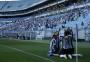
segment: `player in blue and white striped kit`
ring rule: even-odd
[[[54,33],[54,34],[50,43],[48,56],[52,56],[56,54],[59,54],[60,47],[59,44],[59,33]]]

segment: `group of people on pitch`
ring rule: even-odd
[[[51,56],[58,55],[62,58],[68,59],[66,58],[68,58],[72,59],[72,54],[74,54],[74,48],[72,40],[73,42],[73,34],[72,29],[68,28],[66,29],[65,29],[59,32],[55,32],[52,37],[52,39],[50,43],[48,56]]]

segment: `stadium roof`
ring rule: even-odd
[[[32,13],[42,9],[41,10],[57,4],[59,3],[65,2],[66,0],[43,0],[38,3],[34,3],[33,5],[31,5],[25,9],[25,8],[22,8],[21,10],[20,8],[18,9],[18,8],[15,10],[8,9],[8,10],[6,9],[5,11],[4,9],[0,10],[0,15],[2,17],[2,16],[17,16],[17,15],[23,15],[23,14]],[[9,2],[7,1],[7,2]],[[16,6],[18,6],[16,5]],[[31,0],[30,0],[31,1]],[[39,1],[39,0],[38,1]],[[18,2],[18,1],[17,1]],[[20,3],[21,4],[21,3]],[[7,6],[7,5],[6,5]],[[15,8],[14,8],[15,9]],[[19,9],[20,9],[20,10]]]
[[[14,1],[16,0],[12,1],[8,0],[9,1],[2,1],[0,0],[0,11],[14,11],[21,10],[32,7],[39,4],[44,2],[48,0],[20,0]]]
[[[50,10],[55,11],[57,9],[58,11],[59,9],[57,8],[60,8],[64,6],[68,7],[68,5],[72,5],[74,3],[78,1],[76,0],[72,1],[74,0],[21,0],[19,1],[0,1],[0,16],[2,17],[6,16],[4,17],[8,16],[6,17],[12,16],[10,17],[15,16],[21,16],[25,15],[26,17],[27,14],[32,15],[36,14],[34,15]],[[53,8],[54,8],[56,9],[52,9]]]

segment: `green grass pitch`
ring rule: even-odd
[[[49,57],[47,56],[49,43],[49,40],[22,40],[8,39],[0,39],[0,62],[76,62],[75,58],[73,59],[69,59],[65,60],[67,59],[62,59],[58,56],[59,57]],[[82,54],[84,56],[77,58],[80,60],[77,62],[90,62],[90,43],[89,43],[82,42],[78,43],[78,53]]]

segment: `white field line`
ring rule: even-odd
[[[24,51],[20,49],[15,48],[7,46],[8,45],[0,45],[7,48],[9,48],[15,50],[24,54],[28,55],[32,56],[31,55],[42,59],[47,61],[54,62],[56,61],[54,61],[49,59],[35,54]]]

